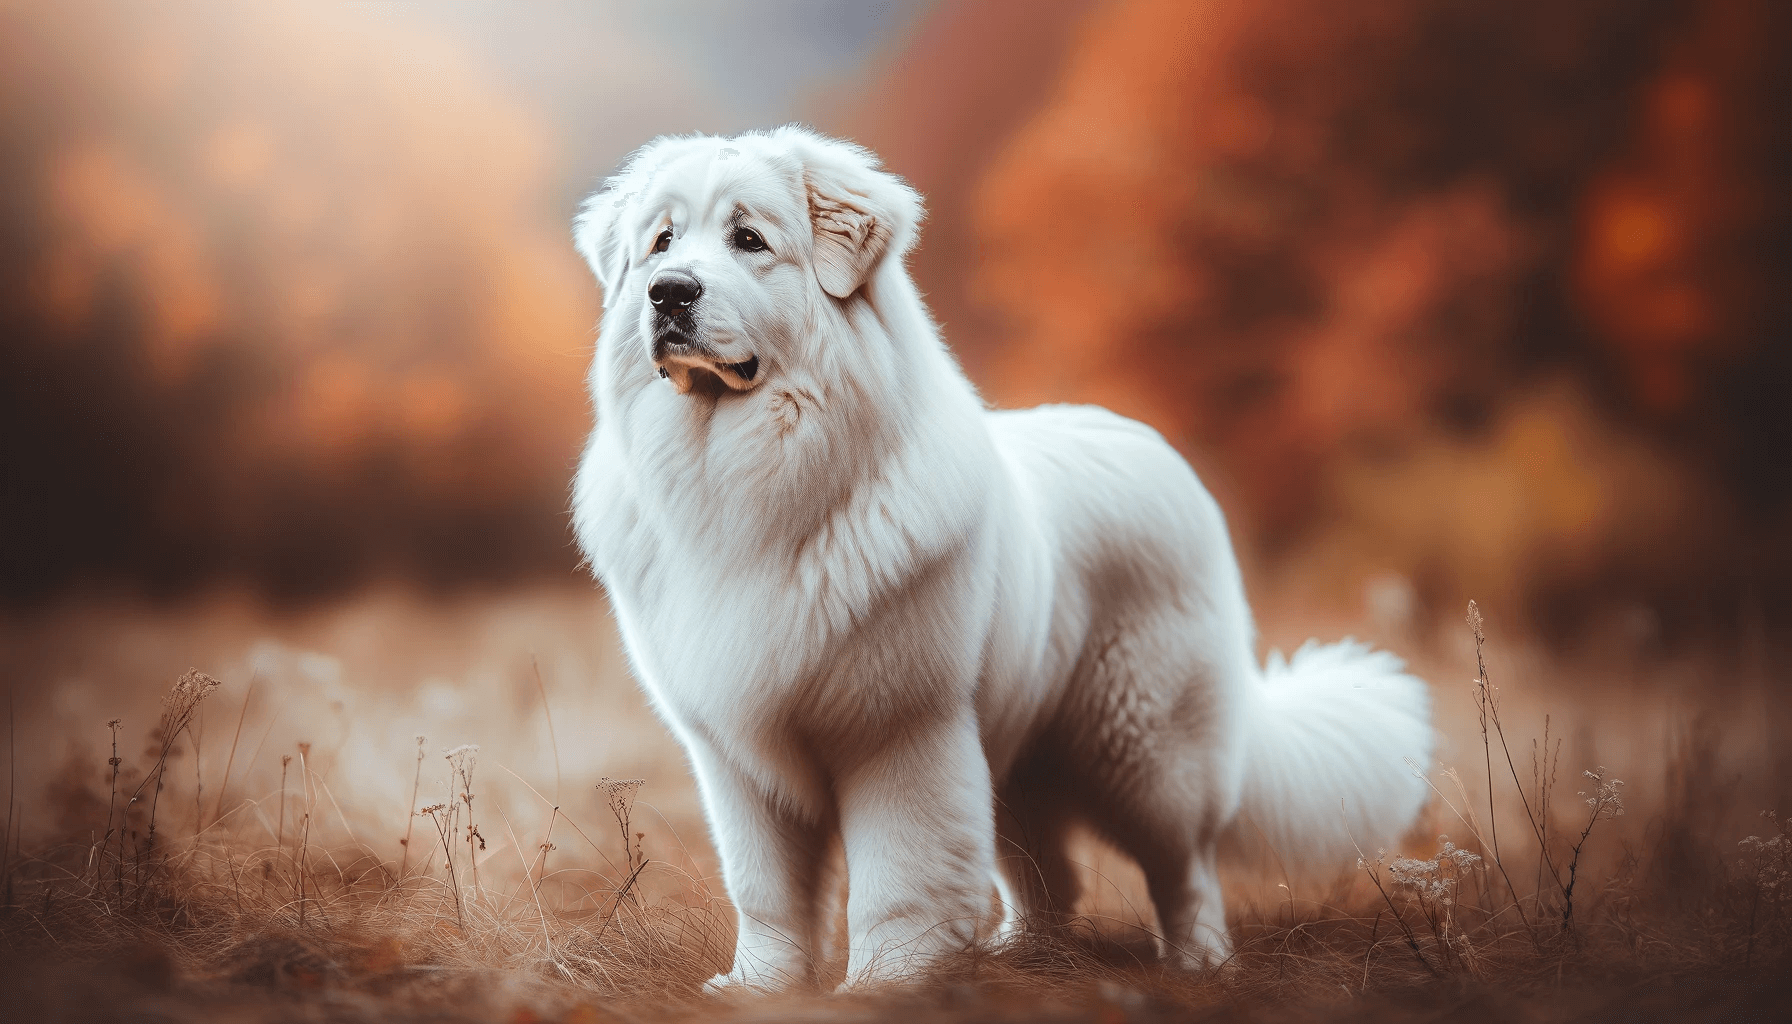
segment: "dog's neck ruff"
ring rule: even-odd
[[[776,571],[810,597],[827,629],[843,628],[939,553],[964,544],[986,511],[964,497],[978,493],[964,478],[988,476],[996,467],[977,397],[926,317],[903,268],[892,265],[872,285],[814,320],[817,331],[800,346],[810,357],[769,371],[760,388],[713,397],[679,393],[658,377],[625,311],[619,327],[602,332],[592,383],[599,425],[579,474],[576,528],[598,575],[628,574],[644,547],[676,554],[688,571],[730,577]],[[909,302],[878,303],[877,296],[907,292]],[[612,522],[602,509],[628,510]],[[588,500],[601,489],[609,500]]]

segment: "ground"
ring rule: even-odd
[[[942,963],[915,985],[876,991],[714,999],[699,984],[726,964],[733,927],[683,759],[630,685],[599,595],[551,590],[444,601],[385,594],[295,616],[229,599],[173,610],[90,603],[0,624],[0,641],[20,658],[12,705],[12,784],[0,916],[0,1014],[10,1020],[594,1021],[599,1020],[1063,1020],[1068,1021],[1773,1020],[1792,999],[1792,832],[1765,808],[1783,788],[1771,742],[1778,703],[1765,671],[1752,681],[1698,656],[1603,651],[1581,659],[1493,635],[1479,653],[1468,625],[1437,629],[1309,620],[1281,624],[1284,641],[1377,627],[1434,684],[1443,739],[1428,816],[1397,851],[1371,851],[1322,880],[1243,870],[1227,880],[1238,955],[1222,970],[1187,976],[1158,967],[1137,870],[1092,838],[1083,843],[1084,923],[1069,941],[1030,940]]]

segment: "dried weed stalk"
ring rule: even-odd
[[[414,773],[413,788],[409,804],[410,811],[407,816],[405,835],[400,840],[402,851],[401,862],[397,876],[401,882],[409,876],[409,868],[410,846],[415,818],[421,813],[417,808],[417,798],[420,790],[421,770],[426,756],[425,749],[426,737],[417,734]]]
[[[1583,771],[1583,775],[1593,783],[1596,789],[1590,794],[1584,791],[1578,793],[1591,810],[1584,828],[1571,850],[1568,879],[1563,891],[1562,931],[1570,931],[1573,927],[1573,898],[1582,851],[1595,825],[1599,820],[1615,818],[1624,813],[1621,791],[1623,781],[1610,777],[1608,769],[1601,765],[1596,769]]]

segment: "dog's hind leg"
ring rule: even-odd
[[[1006,939],[1022,931],[1051,934],[1062,933],[1072,919],[1081,887],[1068,854],[1069,820],[1062,810],[1063,795],[1028,791],[1024,782],[1005,787],[997,811],[997,858],[1004,884],[998,883],[1005,905],[1000,937]]]
[[[1216,844],[1210,841],[1188,850],[1140,860],[1159,920],[1165,961],[1187,970],[1222,966],[1231,955],[1231,944],[1226,924],[1223,895],[1216,869]]]
[[[1190,970],[1224,965],[1231,955],[1223,895],[1217,871],[1218,843],[1230,804],[1229,760],[1217,755],[1208,742],[1183,742],[1183,750],[1141,760],[1132,778],[1145,784],[1112,793],[1110,807],[1121,812],[1108,817],[1103,828],[1121,849],[1134,858],[1143,872],[1158,919],[1163,957],[1169,964]]]

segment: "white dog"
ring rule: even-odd
[[[1351,835],[1365,843],[1400,833],[1422,805],[1425,789],[1403,760],[1429,761],[1428,691],[1391,655],[1351,644],[1303,647],[1288,664],[1255,665],[1251,618],[1221,512],[1187,464],[1151,429],[1094,407],[988,412],[945,347],[903,265],[921,219],[920,197],[861,148],[790,127],[732,137],[664,137],[645,146],[581,208],[575,239],[602,287],[606,309],[589,379],[597,420],[573,487],[579,541],[610,596],[632,666],[657,710],[689,752],[739,921],[734,965],[713,983],[775,987],[813,982],[834,920],[829,861],[838,836],[847,870],[848,984],[904,976],[976,941],[1000,890],[1008,928],[1062,929],[1078,896],[1066,835],[1080,824],[1113,841],[1144,869],[1167,956],[1190,967],[1219,963],[1230,953],[1215,851],[1246,814],[1283,860],[1346,863]]]

